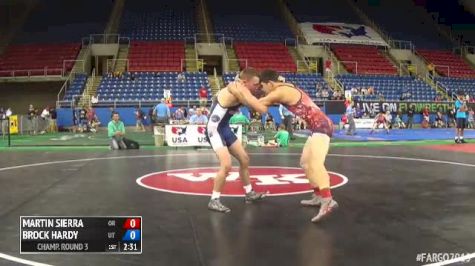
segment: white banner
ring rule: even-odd
[[[378,33],[371,28],[367,26],[359,24],[333,23],[316,23],[307,22],[298,24],[308,43],[312,44],[315,43],[332,43],[355,44],[370,45],[385,46],[389,46],[379,35]]]
[[[168,146],[177,147],[202,146],[210,146],[206,136],[206,125],[165,125],[165,139]],[[242,125],[231,125],[230,127],[236,135],[239,140],[243,139],[242,138]]]
[[[360,129],[370,129],[373,127],[375,120],[376,119],[354,119],[355,123],[355,128]],[[349,128],[349,124],[346,124],[344,125],[345,129]],[[379,128],[384,128],[384,126],[382,125],[380,125]]]

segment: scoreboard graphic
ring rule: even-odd
[[[112,253],[119,254],[142,254],[142,216],[84,217],[20,216],[20,253],[24,254],[55,253],[99,253],[108,254]]]

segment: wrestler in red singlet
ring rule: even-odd
[[[287,109],[295,115],[303,119],[307,124],[307,129],[311,130],[312,133],[321,133],[326,135],[332,138],[333,128],[333,123],[320,109],[311,99],[307,94],[300,89],[293,87],[300,92],[301,96],[300,100],[295,104],[290,106],[285,104],[284,105]]]

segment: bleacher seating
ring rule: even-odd
[[[475,78],[475,70],[473,70],[469,64],[464,61],[461,57],[456,55],[449,51],[437,50],[424,50],[420,49],[416,52],[421,56],[427,61],[430,62],[436,66],[436,71],[439,75],[452,77],[469,78]]]
[[[238,3],[231,4],[227,1],[217,0],[209,0],[208,5],[211,12],[215,33],[222,34],[227,37],[231,37],[235,40],[242,41],[265,42],[283,42],[288,38],[294,38],[287,24],[281,19],[281,15],[276,2],[272,0],[262,0],[258,1],[248,0],[243,0]]]
[[[286,3],[289,9],[296,19],[300,22],[329,22],[362,23],[360,19],[357,15],[345,0],[334,0],[330,1],[324,0],[286,0]]]
[[[475,78],[470,79],[466,79],[449,77],[436,77],[435,80],[441,83],[443,87],[445,87],[448,91],[448,93],[456,93],[460,90],[472,96],[473,97],[475,97]]]
[[[247,67],[252,67],[259,70],[268,69],[272,69],[281,72],[297,72],[297,67],[286,46],[280,43],[253,43],[235,42],[234,46],[238,60],[239,59],[247,59]],[[241,69],[246,68],[246,62],[243,60],[239,61]]]
[[[395,75],[397,74],[397,70],[387,58],[379,51],[377,47],[372,46],[360,45],[332,45],[331,48],[336,56],[342,63],[348,72],[358,74],[376,74]]]
[[[203,84],[209,90],[210,86],[206,72],[183,72],[186,79],[185,83],[177,80],[178,72],[127,72],[120,78],[109,76],[103,78],[98,89],[98,98],[100,102],[115,101],[159,101],[163,96],[164,89],[170,89],[173,101],[194,100],[198,99],[198,91]]]
[[[75,60],[80,50],[80,44],[38,44],[16,45],[9,46],[4,54],[0,58],[0,77],[25,76],[62,75],[63,67],[64,60]],[[74,62],[70,61],[64,64],[67,71],[71,70]]]
[[[105,1],[87,0],[75,1],[53,0],[43,0],[37,2],[36,6],[20,32],[14,42],[17,43],[28,43],[79,42],[81,38],[91,35],[89,34],[103,33],[112,9],[113,1]]]
[[[76,74],[76,75],[73,81],[68,89],[67,89],[65,94],[63,100],[68,101],[74,100],[73,99],[73,97],[77,95],[81,95],[83,93],[87,79],[87,75],[85,74]]]
[[[418,48],[442,49],[451,47],[450,42],[438,32],[431,18],[422,10],[414,6],[413,0],[381,1],[355,0],[355,1],[371,19],[375,20],[375,22],[395,40],[401,40],[412,41]]]
[[[194,5],[193,1],[179,0],[157,1],[133,0],[135,1],[127,1],[123,17],[122,17],[120,29],[121,35],[127,36],[134,40],[182,40],[188,37],[193,37],[197,32],[197,28],[195,18]]]
[[[326,82],[320,74],[291,73],[281,73],[282,76],[285,77],[286,81],[296,85],[303,90],[314,100],[316,100],[317,85],[319,88],[331,90]],[[237,74],[236,72],[228,72],[223,75],[224,84],[228,84],[230,82],[234,81]],[[330,95],[331,97],[331,92]]]
[[[155,42],[131,41],[128,57],[129,61],[129,71],[182,71],[181,66],[181,60],[185,58],[185,51],[184,42]]]
[[[357,89],[373,87],[375,91],[374,95],[370,96],[362,96],[366,100],[378,100],[380,92],[384,96],[385,100],[396,101],[400,100],[403,93],[410,93],[411,97],[406,97],[405,100],[416,101],[433,101],[436,95],[436,91],[423,81],[408,76],[404,77],[394,76],[364,76],[347,74],[345,75],[341,75],[336,77],[342,84],[346,90],[350,90],[353,88],[357,88]]]

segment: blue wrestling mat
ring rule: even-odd
[[[356,135],[351,136],[347,135],[345,130],[334,130],[333,138],[342,140],[355,141],[393,141],[428,140],[450,140],[454,138],[455,134],[455,128],[451,128],[447,129],[391,129],[388,135],[384,129],[375,130],[371,135],[369,129],[356,129]],[[466,129],[464,135],[465,139],[475,139],[475,129]],[[294,132],[296,136],[308,136],[309,132],[302,130]]]

